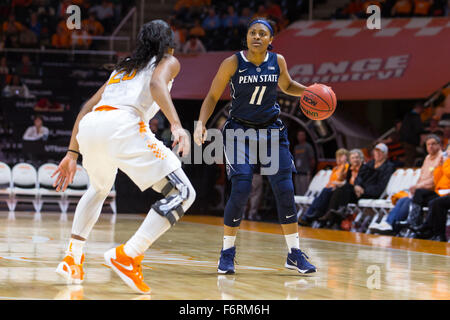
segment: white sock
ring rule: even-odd
[[[286,242],[288,247],[289,253],[291,253],[291,248],[294,248],[299,249],[299,237],[298,233],[295,233],[291,234],[285,235]]]
[[[81,258],[83,253],[83,249],[85,242],[85,241],[75,239],[71,239],[68,248],[66,252],[66,254],[70,255],[74,258],[74,262],[77,264],[81,264]]]
[[[158,214],[155,210],[151,209],[143,222],[140,227],[132,237],[128,241],[124,247],[124,253],[133,258],[143,254],[151,245],[155,241],[163,234],[170,229],[171,225],[169,221],[165,218]]]
[[[230,248],[234,246],[236,238],[236,236],[224,236],[223,243],[223,250],[229,249]]]

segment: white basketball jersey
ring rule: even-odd
[[[114,70],[109,79],[99,102],[94,108],[105,105],[115,107],[121,109],[134,109],[146,123],[161,109],[154,101],[150,91],[150,81],[155,67],[153,64],[156,58],[152,58],[147,66],[138,72],[134,70],[130,73]],[[169,91],[171,90],[173,80],[171,80],[168,85]]]

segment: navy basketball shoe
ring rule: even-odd
[[[225,274],[233,274],[235,273],[234,262],[236,250],[236,246],[234,246],[230,248],[225,250],[222,249],[218,267],[218,273]]]
[[[299,249],[293,248],[292,248],[290,253],[288,254],[287,259],[285,266],[286,268],[291,269],[297,270],[299,272],[304,274],[307,273],[311,273],[316,272],[316,267],[307,261],[309,258],[306,254]]]

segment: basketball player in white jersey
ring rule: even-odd
[[[80,284],[84,280],[83,263],[84,259],[83,246],[100,214],[102,206],[113,185],[118,168],[127,174],[137,185],[143,191],[150,187],[163,194],[165,198],[154,204],[139,229],[126,243],[111,249],[104,254],[105,261],[121,278],[124,282],[137,292],[147,294],[151,291],[143,279],[141,262],[148,247],[174,224],[192,204],[195,198],[195,192],[190,182],[181,168],[181,163],[174,153],[155,137],[148,127],[148,121],[157,113],[160,108],[169,121],[174,139],[173,146],[179,145],[178,152],[184,156],[189,153],[190,143],[188,136],[182,127],[169,93],[172,82],[180,70],[179,62],[173,55],[173,34],[168,24],[161,20],[153,20],[142,27],[138,36],[137,46],[131,57],[117,64],[109,79],[82,108],[75,122],[68,152],[59,165],[53,176],[58,175],[54,184],[57,191],[64,191],[75,175],[77,158],[80,153],[83,157],[83,165],[89,175],[90,186],[77,205],[74,218],[71,238],[65,257],[55,271],[70,283]]]

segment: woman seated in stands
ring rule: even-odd
[[[319,220],[318,227],[330,227],[339,228],[340,222],[344,217],[345,209],[347,204],[357,202],[356,187],[355,183],[358,181],[362,185],[362,180],[357,180],[360,176],[360,172],[364,162],[364,155],[360,149],[354,149],[350,151],[350,167],[343,182],[335,190],[332,195],[325,215],[317,220]]]
[[[436,196],[431,200],[427,204],[429,210],[424,223],[416,227],[411,228],[414,232],[413,237],[415,238],[428,239],[446,242],[446,230],[447,214],[450,207],[449,194],[450,196],[450,160],[449,156],[450,150],[450,143],[447,147],[446,151],[441,159],[440,164],[434,171],[434,179]]]
[[[429,135],[426,140],[426,149],[428,154],[425,159],[421,168],[420,175],[415,185],[411,186],[407,192],[401,192],[404,193],[403,198],[400,192],[397,196],[397,201],[394,208],[389,212],[388,216],[379,223],[372,223],[369,227],[373,233],[392,235],[396,232],[398,232],[401,227],[398,223],[406,219],[408,215],[411,203],[413,198],[416,197],[416,202],[422,202],[418,200],[424,196],[424,195],[433,196],[433,190],[435,186],[433,174],[435,168],[439,166],[442,158],[441,154],[440,145],[438,142],[439,138],[433,135]]]
[[[43,120],[41,116],[38,115],[34,117],[34,125],[29,127],[28,127],[23,136],[23,140],[28,141],[47,140],[49,134],[49,130],[47,127],[43,126]]]
[[[335,154],[336,158],[336,166],[332,170],[329,181],[325,187],[321,192],[314,200],[311,205],[305,213],[300,217],[299,224],[303,226],[309,226],[313,220],[317,219],[324,215],[328,206],[332,193],[336,188],[336,187],[341,185],[344,181],[349,165],[348,163],[349,153],[347,149],[342,148],[337,150]]]

